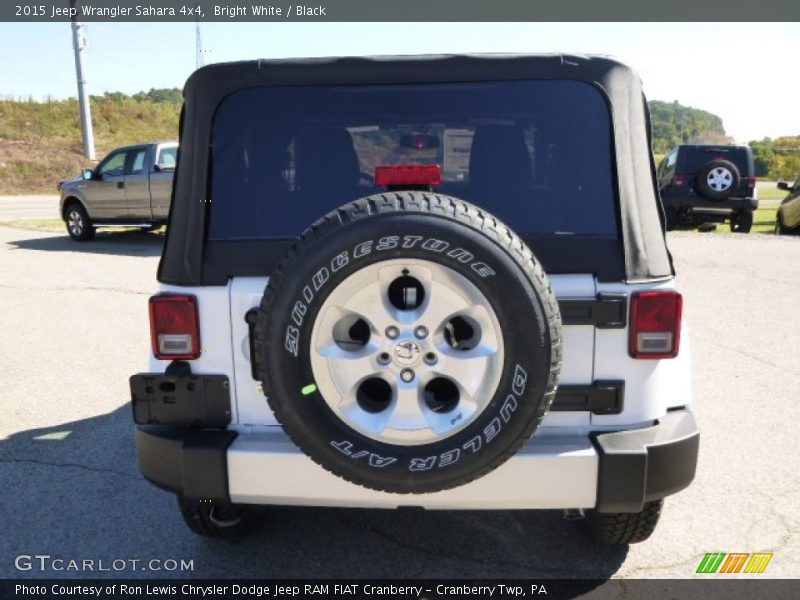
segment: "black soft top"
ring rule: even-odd
[[[181,121],[179,162],[175,177],[167,238],[158,273],[159,281],[179,285],[219,284],[225,272],[203,264],[213,260],[218,250],[205,248],[205,231],[212,128],[215,111],[222,100],[232,92],[251,87],[277,85],[363,85],[521,80],[541,79],[582,81],[594,85],[608,101],[612,124],[624,262],[616,269],[566,267],[555,271],[569,272],[606,271],[605,280],[641,281],[670,277],[673,273],[670,258],[666,248],[650,143],[649,115],[639,77],[628,67],[610,58],[566,55],[481,54],[260,60],[210,65],[197,70],[186,83]],[[554,248],[543,243],[544,252],[575,257],[573,262],[593,254],[579,239],[560,239]],[[547,269],[547,257],[540,256]]]

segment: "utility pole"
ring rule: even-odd
[[[202,42],[199,21],[196,21],[196,28],[195,26],[196,34],[196,67],[197,69],[201,68],[204,64],[203,55]]]
[[[86,78],[86,71],[83,59],[86,46],[86,41],[84,35],[84,26],[78,20],[76,11],[71,23],[72,29],[73,42],[78,90],[78,98],[81,116],[81,123],[84,151],[85,157],[92,161],[96,159],[93,133],[90,102]],[[76,9],[77,0],[70,0],[70,7]]]

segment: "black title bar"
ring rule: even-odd
[[[396,1],[376,0],[311,0],[299,3],[295,0],[94,0],[77,0],[73,9],[71,0],[3,0],[0,4],[0,21],[52,22],[73,20],[114,22],[181,21],[253,22],[481,22],[611,22],[673,21],[694,22],[743,22],[800,21],[800,3],[787,0],[674,0],[667,2],[652,2],[637,0],[496,0],[409,0]]]
[[[694,599],[713,600],[752,600],[758,598],[797,598],[800,591],[797,580],[746,579],[712,576],[704,579],[684,580],[655,580],[551,579],[529,580],[327,580],[202,580],[147,580],[81,579],[0,580],[0,597],[7,599],[15,598],[64,599],[77,600],[87,598],[106,600],[152,598],[163,600],[193,599],[214,600],[232,599],[243,600],[262,600],[270,598],[282,598],[296,600],[352,600],[361,599],[384,600],[440,599],[501,600],[521,598],[555,600],[578,598],[585,600],[609,600],[624,597],[654,600]]]

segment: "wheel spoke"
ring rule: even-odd
[[[400,430],[418,429],[425,426],[421,401],[421,391],[418,381],[406,382],[398,380],[394,392],[395,397],[393,403],[387,410],[387,419],[384,425],[385,428]]]
[[[351,352],[341,348],[334,341],[316,350],[327,360],[329,373],[343,399],[350,398],[354,401],[357,387],[363,380],[378,372],[376,357],[377,345],[369,344],[359,351]]]
[[[455,382],[468,394],[472,397],[480,389],[488,372],[494,365],[497,350],[488,345],[481,344],[471,350],[461,351],[450,348],[447,344],[440,346],[437,363],[431,367],[431,372],[437,375],[446,377]]]
[[[391,313],[391,308],[388,303],[381,281],[374,281],[363,288],[342,304],[340,308],[357,315],[366,320],[375,333],[381,333],[394,322]]]
[[[440,331],[446,322],[456,314],[467,312],[474,307],[468,299],[457,292],[451,286],[431,278],[426,286],[426,299],[419,313],[417,320],[431,331]]]

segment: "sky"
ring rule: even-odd
[[[707,110],[722,117],[727,133],[740,142],[783,135],[800,135],[800,83],[796,68],[800,45],[796,23],[379,23],[201,23],[200,28],[206,63],[259,58],[391,54],[485,52],[555,52],[611,55],[632,66],[641,76],[648,99],[671,101]],[[88,23],[87,68],[91,94],[116,91],[128,93],[163,87],[181,87],[195,67],[195,23]],[[66,98],[76,96],[75,72],[69,23],[1,23],[0,28],[0,56],[8,57],[0,63],[0,97]]]

